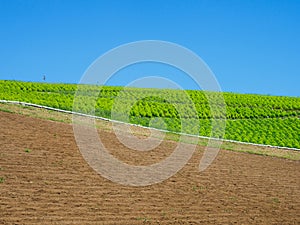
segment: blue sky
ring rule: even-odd
[[[146,40],[162,40],[176,43],[190,49],[202,58],[213,71],[223,91],[245,93],[253,93],[279,95],[300,96],[300,1],[293,0],[281,1],[247,0],[233,1],[169,0],[135,1],[129,0],[125,1],[117,0],[112,1],[40,0],[33,1],[25,0],[0,0],[0,79],[10,79],[30,81],[41,81],[45,73],[47,82],[57,82],[78,83],[82,75],[92,62],[107,51],[120,45],[135,41]],[[126,85],[130,80],[139,76],[173,74],[174,81],[179,83],[184,89],[192,89],[196,88],[191,80],[185,78],[184,75],[172,69],[158,66],[151,67],[147,64],[133,69],[124,69],[122,76],[116,76],[107,84],[114,85]]]

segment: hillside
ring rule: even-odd
[[[226,121],[226,130],[224,138],[238,141],[296,148],[300,148],[300,97],[288,97],[227,93],[218,93],[190,90],[186,91],[176,90],[145,89],[139,88],[105,87],[86,85],[66,84],[56,84],[10,81],[0,81],[0,99],[22,101],[68,110],[73,110],[89,114],[93,113],[98,116],[126,121],[137,124],[159,128],[163,128],[171,131],[210,136],[212,131],[211,127],[212,119],[219,121]],[[212,135],[215,137],[222,137],[222,129],[216,129]],[[75,95],[79,86],[76,99],[77,104],[73,104]],[[218,100],[221,96],[224,100],[225,105]],[[153,120],[153,118],[163,118],[163,121],[159,120]],[[219,106],[222,110],[217,110]]]

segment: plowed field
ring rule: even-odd
[[[203,148],[199,147],[187,165],[175,175],[162,183],[144,187],[135,187],[123,186],[112,182],[100,176],[85,162],[76,144],[73,133],[72,125],[64,123],[49,121],[0,111],[0,224],[157,224],[300,224],[300,162],[296,161],[236,152],[221,150],[214,162],[208,169],[200,173],[198,169],[199,161],[203,153]],[[151,164],[160,160],[172,151],[176,143],[171,141],[165,141],[153,151],[147,152],[139,152],[130,150],[121,144],[112,132],[100,130],[99,134],[105,145],[119,159],[130,164],[143,165]]]

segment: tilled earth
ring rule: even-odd
[[[212,165],[202,173],[198,171],[199,161],[203,154],[203,147],[198,147],[193,156],[186,166],[172,177],[160,183],[144,187],[134,187],[117,184],[97,174],[87,163],[83,158],[75,142],[72,125],[3,112],[0,113],[0,224],[180,224],[300,224],[300,162],[296,161],[221,150]],[[171,153],[178,143],[170,141],[165,141],[154,150],[148,152],[132,151],[119,142],[114,133],[107,131],[99,131],[99,135],[104,145],[117,158],[129,164],[138,165],[148,165],[158,162]]]

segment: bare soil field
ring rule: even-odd
[[[224,150],[221,150],[212,165],[202,173],[198,171],[199,161],[203,154],[203,147],[197,145],[197,150],[186,166],[175,175],[161,183],[143,187],[134,187],[119,185],[104,178],[98,174],[85,162],[75,142],[72,125],[60,122],[47,120],[0,111],[0,224],[154,224],[300,224],[300,162],[296,160],[291,160]],[[140,165],[147,165],[160,161],[172,152],[177,142],[166,140],[154,150],[149,152],[140,152],[131,150],[122,145],[111,131],[106,129],[99,129],[99,135],[105,145],[115,157],[129,164]]]

